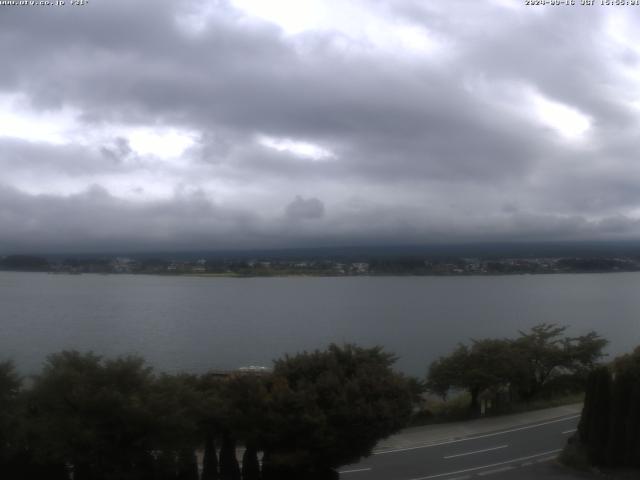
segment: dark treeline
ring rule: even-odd
[[[48,261],[44,258],[36,256],[24,255],[11,255],[0,259],[0,269],[14,271],[49,271],[50,265]]]
[[[411,382],[391,369],[395,357],[378,348],[363,349],[352,345],[331,345],[327,350],[288,356],[276,361],[272,373],[237,372],[226,375],[157,374],[139,357],[104,359],[91,353],[66,351],[49,356],[40,374],[26,382],[17,375],[11,363],[0,363],[0,479],[91,480],[269,480],[338,478],[335,468],[369,455],[376,442],[403,427],[409,419],[415,397]],[[244,451],[240,462],[235,453]]]
[[[515,402],[529,402],[542,397],[546,398],[584,391],[588,375],[598,364],[607,342],[594,331],[578,337],[565,336],[566,326],[544,323],[534,327],[529,331],[521,333],[516,339],[491,339],[473,340],[469,345],[461,344],[450,354],[439,359],[431,364],[427,379],[427,390],[444,397],[452,390],[466,390],[471,398],[469,408],[472,415],[479,415],[483,398],[494,409],[506,408]]]
[[[633,353],[618,358],[608,366],[597,369],[590,375],[581,420],[579,425],[577,438],[573,438],[574,447],[582,450],[591,465],[610,467],[633,467],[640,468],[640,346]]]

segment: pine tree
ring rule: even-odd
[[[156,463],[156,468],[157,476],[158,480],[176,480],[177,474],[177,465],[176,458],[174,452],[168,451],[162,451],[158,456]]]
[[[611,393],[610,420],[608,436],[606,444],[606,464],[612,466],[621,466],[625,464],[626,450],[631,446],[627,444],[627,424],[629,413],[631,409],[630,401],[633,388],[633,378],[626,372],[622,372],[617,374],[612,384]]]
[[[195,453],[192,449],[186,448],[180,451],[178,457],[178,465],[177,480],[198,480],[198,472],[197,459]]]
[[[236,456],[236,443],[232,436],[227,432],[224,433],[220,454],[220,480],[241,480],[240,468]]]
[[[218,460],[216,451],[215,438],[212,432],[207,432],[205,440],[205,447],[203,461],[203,468],[201,480],[219,480],[218,465]]]
[[[242,476],[243,480],[260,480],[260,467],[257,455],[258,452],[256,447],[252,445],[247,445],[246,449],[243,456],[242,467]]]
[[[595,370],[590,374],[585,400],[585,406],[579,429],[581,441],[586,447],[588,457],[593,464],[600,465],[605,464],[609,430],[610,414],[611,378],[611,374],[607,368],[602,367]]]
[[[626,465],[640,468],[640,383],[636,382],[633,389],[630,399],[630,408],[627,416],[626,423],[627,427],[625,461]]]

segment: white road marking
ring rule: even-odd
[[[446,456],[442,457],[445,459],[449,459],[454,458],[480,453],[506,448],[509,446],[505,444],[500,446],[479,450],[468,452]]]
[[[580,417],[580,415],[574,415],[572,416],[558,419],[538,424],[525,426],[497,432],[460,439],[451,440],[437,443],[426,444],[410,447],[374,452],[373,455],[377,455],[401,452],[438,446],[485,438],[525,430],[539,427],[555,423],[571,420]]]
[[[577,429],[571,429],[569,430],[567,430],[560,433],[564,434],[569,434],[577,431]]]
[[[417,477],[410,480],[425,480],[470,472],[478,470],[482,470],[488,468],[499,466],[522,461],[555,453],[559,452],[563,449],[557,449],[555,450],[547,451],[532,455],[495,463],[482,466],[465,469],[456,471],[432,475],[421,477]]]
[[[342,474],[355,473],[360,472],[369,471],[372,469],[370,468],[363,468],[359,469],[356,469],[339,471],[338,473]]]
[[[484,476],[492,474],[499,473],[515,469],[515,467],[513,466],[505,466],[507,467],[502,467],[500,468],[482,472],[478,473],[479,476]]]
[[[547,457],[535,460],[536,463],[542,463],[554,460],[556,457],[554,456],[550,456],[552,457]]]

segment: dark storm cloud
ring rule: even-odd
[[[0,17],[0,95],[19,96],[32,112],[52,113],[64,107],[76,113],[75,129],[86,129],[85,142],[48,143],[37,139],[0,137],[0,181],[1,245],[68,246],[150,245],[183,247],[344,242],[394,242],[631,237],[639,232],[635,215],[640,203],[640,169],[635,167],[639,116],[626,72],[639,66],[638,52],[630,46],[622,48],[607,36],[610,19],[602,9],[574,8],[537,10],[503,7],[500,2],[432,4],[413,0],[368,1],[362,10],[392,25],[405,24],[435,39],[434,52],[383,51],[327,28],[287,36],[278,26],[248,17],[225,0],[211,0],[207,14],[196,9],[205,2],[98,0],[86,8],[3,8]],[[194,143],[174,162],[140,154],[122,131],[137,126],[180,129],[193,135]],[[529,96],[535,94],[578,110],[592,121],[586,146],[563,138],[561,132],[536,120]],[[91,184],[104,184],[128,183],[140,198],[126,198]],[[162,200],[146,196],[154,181],[164,181],[174,194]],[[84,185],[83,193],[47,190],[48,183]],[[276,149],[263,141],[265,137],[286,146]],[[324,153],[304,153],[304,144]],[[310,193],[292,200],[297,191]],[[50,193],[32,196],[25,191]]]

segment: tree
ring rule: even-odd
[[[578,428],[579,435],[581,440],[587,447],[587,454],[591,461],[598,464],[603,464],[605,457],[610,421],[611,372],[605,367],[601,367],[594,370],[589,376],[587,386],[583,410]]]
[[[480,410],[479,398],[481,393],[488,390],[507,390],[511,393],[516,391],[520,397],[528,401],[542,392],[551,390],[551,382],[556,381],[555,388],[582,388],[585,384],[588,373],[597,365],[597,361],[603,356],[602,351],[607,342],[595,332],[590,332],[585,335],[573,338],[562,336],[568,327],[544,323],[533,327],[529,332],[520,332],[520,336],[514,340],[508,339],[492,339],[472,340],[470,345],[460,344],[451,354],[441,357],[430,365],[426,384],[428,390],[445,398],[452,389],[466,390],[470,396],[470,412],[477,415]]]
[[[604,432],[603,437],[608,439],[605,450],[606,459],[606,463],[610,465],[624,465],[627,456],[628,444],[628,437],[627,433],[629,416],[632,409],[631,401],[635,384],[632,373],[625,371],[617,372],[611,386],[610,391],[611,403],[610,401],[609,426],[608,432]],[[635,405],[635,409],[640,408],[640,405]]]
[[[200,435],[204,440],[204,447],[202,480],[219,480],[219,463],[216,448],[216,440],[223,428],[223,421],[225,414],[223,407],[226,403],[223,398],[222,389],[226,381],[221,379],[213,374],[204,374],[199,379],[197,388],[200,399],[199,426]]]
[[[331,345],[327,350],[288,356],[276,361],[268,393],[265,423],[261,440],[265,452],[263,478],[338,478],[333,469],[368,455],[378,441],[405,426],[411,412],[411,390],[406,379],[390,369],[396,358],[377,347],[367,349],[349,345]]]
[[[640,346],[632,354],[617,358],[609,367],[596,368],[589,376],[584,406],[578,429],[579,443],[584,449],[590,462],[594,465],[616,467],[640,467]]]
[[[182,374],[172,375],[162,374],[149,385],[146,406],[150,414],[157,419],[153,431],[153,444],[155,449],[172,451],[177,455],[187,457],[186,450],[194,450],[203,443],[204,439],[201,433],[200,427],[203,405],[203,400],[198,387],[199,379],[196,375]]]
[[[640,382],[640,345],[630,354],[623,355],[616,358],[613,362],[613,367],[614,371],[624,373],[632,376],[635,380]]]
[[[28,413],[27,394],[22,388],[22,381],[11,362],[0,362],[0,475],[3,479],[12,480],[21,480],[25,478],[46,478],[50,480],[69,480],[68,470],[64,462],[49,458],[37,451],[30,438],[30,426],[27,422]]]
[[[50,267],[46,259],[40,257],[24,255],[10,255],[3,259],[0,259],[0,269],[23,271],[47,271]]]
[[[199,480],[197,460],[194,450],[191,448],[187,447],[180,450],[178,454],[177,471],[177,476],[176,480]]]
[[[506,340],[484,339],[482,340],[473,340],[470,347],[461,344],[448,356],[442,357],[431,364],[427,378],[427,388],[431,391],[445,397],[451,388],[467,390],[470,396],[470,412],[474,415],[479,414],[480,410],[479,396],[484,390],[509,384],[513,374],[513,366],[514,354],[512,344]]]
[[[446,399],[450,390],[455,386],[458,386],[463,383],[461,378],[469,361],[469,348],[463,344],[459,344],[457,348],[452,353],[447,356],[443,356],[431,363],[427,376],[426,384],[427,390]]]
[[[218,463],[215,442],[215,437],[213,432],[205,432],[205,444],[203,458],[203,468],[201,480],[219,480]]]
[[[142,358],[128,357],[105,361],[91,353],[83,354],[72,351],[66,351],[49,357],[41,374],[36,377],[29,398],[31,406],[29,420],[38,451],[42,456],[73,465],[74,477],[79,480],[112,479],[118,478],[122,480],[145,478],[150,472],[141,470],[149,468],[149,453],[152,449],[153,434],[159,419],[151,414],[148,408],[150,388],[153,378],[151,369],[145,366]]]
[[[13,363],[8,361],[4,362],[0,362],[0,469],[6,474],[7,470],[15,466],[15,459],[20,449],[18,445],[18,436],[17,431],[19,427],[18,412],[18,401],[21,385],[21,380],[15,371]]]
[[[628,413],[626,421],[627,428],[625,442],[625,450],[626,454],[624,458],[625,465],[626,464],[640,469],[640,406],[640,382],[635,382],[630,399],[630,403],[631,407]]]
[[[239,478],[240,472],[235,454],[235,440],[239,441],[246,446],[242,461],[242,479],[247,480],[258,480],[260,473],[260,469],[257,456],[258,448],[262,441],[262,435],[265,428],[265,410],[267,406],[267,378],[258,374],[233,374],[221,384],[221,394],[223,401],[221,408],[222,417],[221,424],[224,431],[220,462],[221,479],[226,477],[234,479]],[[229,445],[228,449],[224,445]]]
[[[603,357],[602,351],[608,342],[595,332],[590,332],[583,336],[572,338],[563,336],[568,327],[555,324],[542,323],[531,328],[529,332],[520,331],[520,337],[513,342],[517,355],[517,375],[514,382],[520,396],[526,400],[531,399],[541,392],[550,380],[556,375],[563,373],[568,373],[579,376],[586,382],[586,374],[593,369],[599,359]]]
[[[215,430],[219,427],[220,401],[219,382],[204,376],[185,374],[170,375],[162,374],[152,385],[148,408],[158,420],[154,437],[154,448],[171,455],[177,459],[176,469],[178,478],[197,478],[197,466],[195,449],[205,446],[203,462],[202,480],[215,480],[219,478],[217,457],[215,447]]]
[[[613,363],[613,369],[616,374],[615,383],[621,382],[625,385],[619,388],[619,395],[624,398],[618,402],[627,404],[627,411],[614,413],[614,416],[618,418],[619,426],[617,432],[611,433],[623,437],[617,441],[622,443],[619,448],[622,452],[618,455],[618,463],[634,467],[640,467],[640,347],[637,347],[632,353],[618,357]]]
[[[0,362],[0,462],[12,447],[12,441],[10,434],[15,425],[15,419],[17,408],[17,401],[21,386],[21,380],[15,371],[13,364],[7,361],[5,362]]]
[[[253,444],[248,444],[243,455],[242,468],[242,476],[243,480],[260,480],[260,465],[258,459],[258,452],[257,447]]]
[[[222,444],[220,452],[220,480],[240,480],[241,476],[240,469],[236,455],[236,440],[232,436],[230,432],[224,432],[222,440]]]

